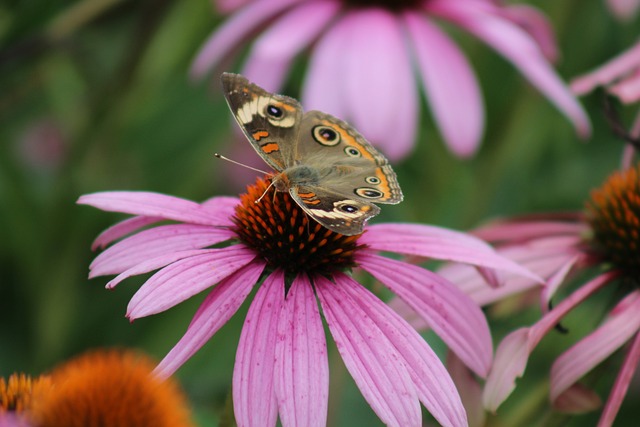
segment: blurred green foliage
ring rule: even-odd
[[[91,347],[122,346],[139,348],[161,359],[185,330],[200,301],[200,296],[167,312],[129,324],[124,317],[126,304],[143,279],[130,279],[111,292],[104,291],[105,278],[87,280],[91,241],[99,232],[122,217],[74,204],[80,194],[115,189],[157,191],[199,201],[218,194],[236,194],[243,187],[226,179],[229,169],[211,156],[215,151],[230,152],[232,122],[214,76],[211,82],[191,82],[188,76],[189,63],[211,30],[222,20],[205,0],[149,0],[11,1],[0,3],[0,376],[20,371],[36,374],[71,356]],[[466,230],[494,216],[531,212],[580,209],[589,191],[619,165],[622,143],[611,135],[601,111],[601,98],[592,95],[582,100],[593,122],[594,134],[589,142],[578,141],[570,124],[502,58],[470,36],[453,31],[477,70],[485,98],[488,131],[478,157],[460,161],[446,150],[423,103],[421,138],[412,156],[395,167],[405,194],[404,204],[385,208],[377,221],[415,221]],[[562,57],[557,69],[565,79],[584,73],[631,45],[638,36],[639,19],[625,25],[615,21],[601,1],[571,1],[534,3],[548,14],[556,29]],[[225,410],[237,340],[244,315],[240,313],[177,373],[194,404],[201,425],[216,425]],[[546,404],[546,378],[552,358],[568,345],[567,337],[558,334],[545,340],[533,359],[518,390],[491,421],[492,425],[522,425],[523,420],[541,425],[594,425],[597,414],[579,417],[570,422],[559,415],[540,415]],[[337,425],[370,425],[379,423],[360,395],[332,347],[331,423]],[[566,321],[573,337],[586,333],[603,311],[597,303],[583,306]],[[526,312],[493,318],[496,341],[510,329],[534,321],[539,314],[535,307]],[[622,410],[618,425],[632,425],[640,399],[640,382],[636,382]],[[606,397],[616,364],[600,369],[593,384]]]

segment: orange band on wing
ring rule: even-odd
[[[274,152],[279,151],[279,145],[276,143],[268,143],[260,147],[261,149],[264,153],[269,154]]]
[[[257,141],[258,141],[269,136],[269,132],[262,130],[260,130],[252,134],[253,139]]]

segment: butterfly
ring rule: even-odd
[[[328,229],[344,235],[354,235],[362,233],[366,221],[380,212],[380,208],[373,203],[396,204],[404,199],[395,174],[387,159],[350,125],[340,119],[319,111],[304,112],[301,104],[296,100],[287,96],[270,93],[239,74],[224,73],[221,78],[224,94],[234,117],[251,144],[264,161],[276,171],[271,181],[277,192],[287,192],[306,214]]]

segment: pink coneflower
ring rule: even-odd
[[[236,419],[241,426],[275,426],[278,415],[285,426],[326,425],[329,380],[326,342],[318,303],[343,360],[361,392],[381,420],[389,425],[421,426],[420,401],[442,425],[466,425],[466,414],[448,372],[426,342],[404,321],[349,273],[354,268],[365,270],[399,296],[428,321],[430,326],[477,375],[485,376],[492,361],[491,340],[486,320],[477,305],[447,280],[421,267],[378,255],[382,251],[470,263],[484,269],[503,269],[531,276],[529,272],[496,254],[487,244],[471,236],[437,227],[411,224],[382,224],[367,226],[362,235],[346,236],[332,232],[309,219],[287,194],[278,192],[254,203],[266,191],[268,180],[258,180],[241,198],[216,197],[201,204],[161,194],[137,192],[106,192],[82,196],[78,203],[135,215],[100,234],[93,246],[104,247],[117,239],[124,238],[100,254],[91,265],[91,276],[118,274],[106,287],[111,288],[127,277],[158,270],[133,297],[126,313],[131,320],[163,311],[213,286],[182,338],[157,367],[158,375],[170,376],[225,324],[245,300],[255,285],[260,285],[250,307],[241,333],[233,376],[233,394]],[[159,225],[160,220],[175,223]]]
[[[566,314],[600,289],[613,286],[619,287],[623,295],[597,329],[576,343],[557,358],[552,367],[550,396],[555,409],[567,412],[582,412],[600,407],[600,400],[595,393],[578,383],[583,376],[621,347],[629,343],[625,357],[601,416],[599,426],[611,426],[640,360],[640,244],[640,165],[622,172],[614,173],[601,188],[593,191],[585,215],[565,216],[564,220],[556,216],[546,219],[540,214],[536,218],[503,222],[485,229],[483,235],[491,240],[501,240],[503,246],[522,252],[546,242],[547,251],[560,262],[554,262],[551,269],[541,263],[539,268],[533,268],[532,263],[525,263],[531,270],[549,279],[542,294],[542,304],[546,314],[533,326],[517,330],[508,335],[500,344],[484,392],[484,405],[494,412],[515,388],[515,379],[523,375],[529,356],[542,338],[559,324]],[[548,309],[548,304],[557,289],[566,283],[573,274],[584,276],[590,270],[594,275],[571,293],[552,309]]]
[[[392,159],[402,158],[410,152],[414,144],[419,118],[419,84],[423,86],[437,126],[452,151],[459,156],[472,156],[478,148],[484,130],[484,111],[481,92],[473,70],[462,52],[435,21],[443,21],[458,26],[486,43],[507,59],[563,113],[569,118],[582,136],[590,134],[590,125],[586,114],[548,62],[556,56],[554,37],[546,18],[537,10],[528,6],[504,6],[492,0],[383,0],[373,1],[351,0],[261,0],[219,1],[225,11],[237,10],[205,43],[193,64],[192,75],[201,77],[229,57],[254,34],[258,33],[241,73],[273,93],[279,91],[296,57],[306,49],[311,49],[308,70],[303,83],[301,101],[309,109],[318,109],[346,119]]]

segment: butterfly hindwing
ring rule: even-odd
[[[323,226],[335,232],[346,235],[352,235],[361,233],[366,221],[380,212],[380,208],[373,204],[332,191],[324,188],[301,186],[290,188],[290,194],[295,201],[306,213]]]
[[[352,127],[345,122],[325,113],[317,111],[311,111],[304,114],[300,127],[299,138],[296,148],[296,161],[319,168],[331,165],[335,173],[328,174],[319,185],[324,188],[330,188],[335,191],[375,203],[396,204],[403,200],[403,196],[397,178],[387,159],[380,153],[361,135]]]

